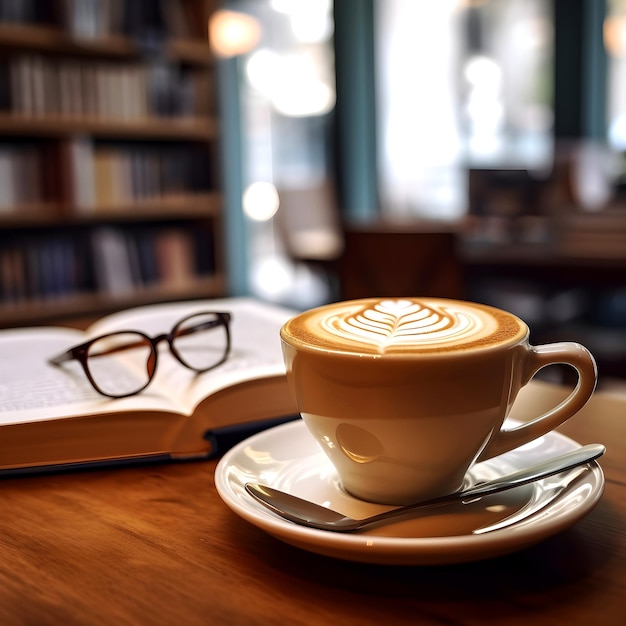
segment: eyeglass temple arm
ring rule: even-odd
[[[65,362],[66,362],[75,358],[74,353],[73,355],[72,349],[63,352],[53,357],[48,358],[47,362],[52,365],[60,365]]]
[[[131,349],[142,345],[143,342],[136,341],[138,342],[128,343],[110,348],[105,350],[100,350],[96,353],[90,354],[90,357],[104,356]],[[82,346],[76,346],[64,352],[48,359],[48,363],[54,365],[58,365],[76,358],[75,350]]]

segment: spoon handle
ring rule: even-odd
[[[425,506],[432,506],[453,501],[461,501],[466,502],[533,482],[541,478],[545,478],[571,469],[596,459],[603,455],[606,448],[601,444],[588,444],[554,458],[545,460],[529,468],[525,468],[504,476],[480,483],[474,486],[459,492],[444,495],[424,502],[402,507],[403,510]]]

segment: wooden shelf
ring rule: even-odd
[[[192,282],[177,286],[162,286],[138,289],[134,291],[121,294],[77,294],[66,298],[33,300],[27,303],[0,303],[0,327],[16,327],[47,323],[51,320],[59,320],[88,317],[95,319],[101,315],[113,311],[158,302],[212,298],[223,296],[226,285],[225,277],[219,273],[213,276],[197,278]]]
[[[76,39],[56,28],[19,24],[9,24],[0,23],[0,48],[9,48],[33,52],[52,53],[76,56],[88,56],[117,59],[135,58],[140,55],[140,49],[132,39],[122,36],[112,36],[101,39]],[[214,57],[208,41],[198,40],[175,40],[167,41],[164,49],[165,57],[171,60],[209,66],[214,64]]]
[[[27,206],[18,206],[9,214],[0,214],[0,229],[40,229],[58,225],[71,226],[95,224],[109,222],[124,223],[159,222],[216,218],[221,215],[221,196],[218,192],[189,195],[172,196],[138,202],[118,207],[87,209],[82,210],[78,208],[75,213],[65,214],[63,204],[53,202]]]
[[[164,28],[175,34],[151,51],[140,40],[124,35],[78,38],[61,26],[0,22],[0,212],[0,327],[43,323],[52,320],[93,317],[124,308],[163,301],[219,297],[226,295],[227,283],[223,265],[222,196],[216,159],[220,125],[216,116],[214,59],[206,34],[206,23],[219,0],[169,0]],[[101,32],[126,29],[126,19],[115,28],[98,11],[83,21],[84,13],[66,16],[75,28]],[[128,3],[131,31],[141,33],[152,25],[137,23],[143,15]],[[41,21],[62,18],[33,4],[32,19]],[[106,0],[90,7],[102,12],[113,6]],[[62,8],[71,12],[72,2]]]
[[[173,40],[168,44],[166,53],[169,58],[199,65],[205,65],[212,66],[216,61],[208,41],[181,40]]]
[[[61,116],[50,116],[34,117],[0,113],[0,135],[12,136],[58,138],[87,135],[97,138],[138,139],[145,140],[205,142],[216,138],[218,126],[216,120],[212,118],[153,118],[135,121],[123,121],[77,118]]]
[[[463,260],[468,264],[475,266],[498,267],[525,267],[530,268],[561,267],[565,269],[578,267],[582,265],[597,269],[607,268],[626,269],[626,258],[622,257],[581,254],[577,254],[575,249],[564,249],[559,243],[543,244],[478,244],[470,243],[463,246],[461,252]]]

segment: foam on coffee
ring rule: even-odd
[[[515,316],[488,306],[460,301],[422,298],[376,299],[372,298],[338,303],[310,310],[297,316],[288,322],[283,329],[283,337],[316,348],[360,353],[389,354],[446,352],[507,344],[522,339],[527,333],[527,327]]]

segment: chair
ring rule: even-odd
[[[373,296],[425,296],[463,299],[465,292],[462,268],[457,249],[458,235],[453,229],[445,226],[418,223],[405,225],[379,223],[374,225],[346,227],[344,231],[344,249],[338,264],[339,287],[341,300]]]

